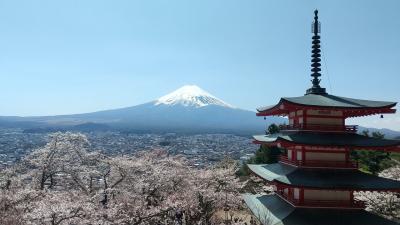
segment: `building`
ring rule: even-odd
[[[345,125],[346,118],[389,113],[395,113],[395,102],[387,102],[355,99],[330,95],[320,85],[320,24],[318,20],[318,13],[316,9],[313,26],[312,49],[312,87],[306,91],[304,96],[289,98],[281,98],[278,104],[258,109],[257,116],[287,116],[290,124],[282,126],[279,134],[254,135],[254,143],[269,146],[277,146],[283,149],[285,153],[281,156],[279,164],[249,165],[250,170],[255,174],[274,186],[274,195],[244,195],[245,202],[256,217],[265,225],[391,225],[398,224],[364,210],[364,204],[354,199],[354,191],[400,191],[400,182],[379,177],[359,171],[357,163],[351,160],[350,155],[351,150],[360,149],[374,151],[400,151],[400,141],[394,140],[372,138],[357,134],[357,126]]]

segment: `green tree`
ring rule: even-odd
[[[275,124],[273,123],[274,124],[270,124],[267,129],[267,133],[269,134],[273,134],[281,132],[280,131],[279,127]]]
[[[281,150],[277,147],[269,147],[261,145],[259,149],[258,149],[256,153],[253,157],[249,159],[248,163],[251,164],[266,164],[277,163],[279,158],[280,153],[281,155]]]
[[[250,171],[247,165],[248,164],[266,164],[277,163],[282,150],[277,147],[269,147],[261,145],[253,157],[252,157],[246,162],[241,166],[237,173],[237,175],[242,176],[246,176],[250,174]],[[273,123],[267,127],[266,134],[275,134],[280,132],[279,126]]]
[[[351,157],[359,163],[361,169],[376,175],[381,171],[391,166],[392,164],[391,160],[391,156],[389,152],[380,151],[376,150],[356,150],[351,152]],[[372,138],[383,139],[385,135],[379,132],[373,132],[370,134],[369,130],[365,130],[361,133],[368,137],[374,137]]]
[[[261,145],[253,157],[250,158],[247,162],[242,165],[238,172],[239,177],[240,176],[246,176],[250,174],[247,164],[268,164],[277,163],[279,159],[279,155],[281,155],[281,149],[277,147],[269,147]]]

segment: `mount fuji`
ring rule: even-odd
[[[218,105],[224,107],[235,108],[227,103],[221,100],[207,92],[195,85],[187,85],[178,89],[173,92],[162,97],[155,101],[155,105],[181,105],[189,107],[193,107],[197,108],[212,105]]]
[[[261,118],[256,116],[254,112],[237,108],[229,104],[207,92],[195,85],[186,85],[172,92],[153,101],[131,107],[80,114],[55,116],[33,117],[0,117],[0,126],[8,126],[11,124],[16,124],[23,125],[27,128],[38,129],[50,129],[54,128],[95,130],[98,129],[110,129],[127,130],[137,132],[167,132],[190,133],[224,133],[247,134],[259,133],[264,131],[267,124],[276,123],[284,123],[286,119],[279,117],[267,118],[266,122]]]

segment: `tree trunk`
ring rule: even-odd
[[[44,190],[44,187],[46,179],[46,175],[45,171],[43,171],[41,177],[40,186],[40,190]]]
[[[90,176],[89,185],[89,193],[92,193],[93,183],[93,178],[94,177]]]
[[[7,190],[9,190],[11,185],[11,181],[9,178],[6,183],[5,188]]]
[[[50,187],[48,188],[52,189],[54,185],[53,173],[52,175],[51,173],[50,178]]]
[[[104,206],[106,206],[108,202],[108,192],[107,194],[108,185],[107,181],[106,176],[103,176],[104,184],[103,199],[101,202]]]

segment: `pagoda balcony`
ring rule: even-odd
[[[289,125],[281,125],[279,126],[280,130],[286,131],[289,130],[299,130],[308,131],[337,132],[345,132],[356,133],[358,129],[357,130],[358,126],[356,125],[338,125],[318,124],[291,124]]]
[[[347,208],[362,209],[366,208],[364,202],[357,200],[312,200],[306,199],[300,200],[286,194],[282,191],[278,191],[276,194],[282,198],[289,202],[296,207],[305,207],[326,208]]]
[[[336,161],[316,160],[304,160],[306,161],[300,160],[296,160],[290,159],[286,156],[281,155],[279,159],[280,162],[283,163],[299,167],[313,167],[334,168],[340,168],[353,169],[357,169],[358,167],[358,163],[354,161]]]

